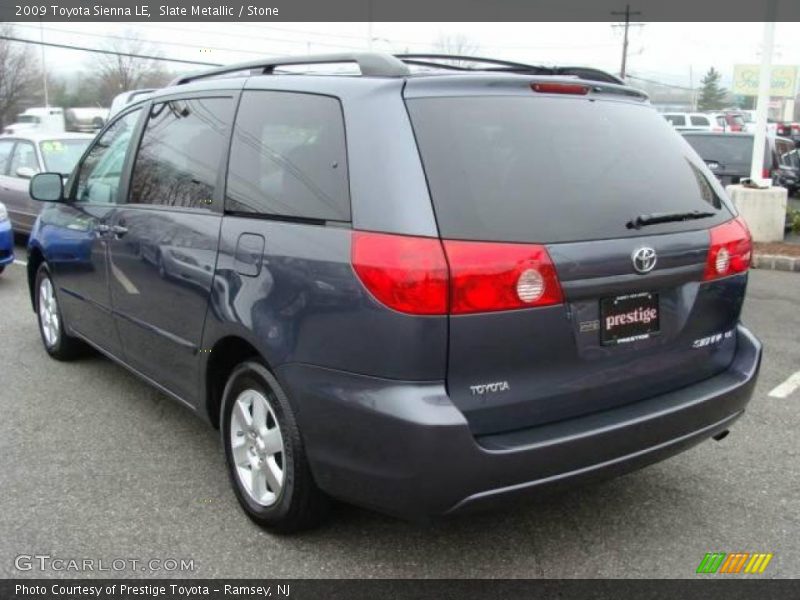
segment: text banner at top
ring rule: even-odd
[[[741,21],[763,22],[768,19],[766,2],[731,2],[727,0],[574,0],[437,0],[260,0],[167,0],[135,2],[128,0],[0,0],[0,21],[129,21],[133,22],[162,21],[188,21],[197,22],[230,21],[252,22],[267,21],[393,22],[402,21],[450,22],[557,21],[619,21],[627,3],[635,20],[647,22],[670,21],[688,22]],[[796,0],[778,0],[774,21],[800,21],[800,2]]]

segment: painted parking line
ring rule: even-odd
[[[789,377],[782,383],[769,392],[769,396],[775,398],[785,398],[792,394],[800,385],[800,371],[797,371]]]
[[[25,261],[15,259],[13,262],[18,265],[25,266],[27,266],[27,262]]]

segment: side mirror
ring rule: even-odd
[[[36,200],[46,202],[61,202],[64,200],[63,195],[63,182],[61,174],[57,173],[40,173],[33,176],[30,182],[29,188],[30,196]]]
[[[32,168],[28,167],[21,167],[16,170],[16,176],[20,178],[28,179],[32,179],[36,175],[37,171]]]

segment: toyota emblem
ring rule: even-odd
[[[647,273],[653,270],[657,261],[657,256],[655,250],[650,247],[642,247],[632,252],[632,259],[633,265],[636,271],[641,274]]]

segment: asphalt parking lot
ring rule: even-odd
[[[26,288],[24,267],[14,264],[0,278],[0,577],[53,576],[60,573],[15,570],[16,555],[41,554],[70,559],[193,559],[193,573],[120,571],[116,576],[271,577],[587,577],[691,578],[706,551],[772,552],[775,556],[762,577],[800,577],[800,390],[782,399],[767,395],[800,367],[800,274],[753,271],[743,320],[765,343],[765,357],[756,393],[748,411],[722,442],[709,441],[677,457],[622,478],[546,498],[517,510],[456,518],[427,525],[410,524],[351,507],[337,506],[332,521],[323,529],[294,537],[277,537],[261,531],[240,512],[228,482],[217,432],[181,407],[108,360],[95,356],[68,365],[49,359],[42,348]]]

